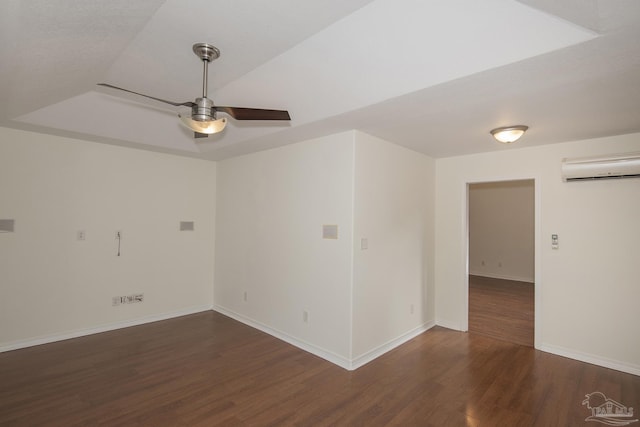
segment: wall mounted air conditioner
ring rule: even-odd
[[[565,182],[571,181],[622,178],[627,178],[640,177],[640,152],[634,152],[623,154],[606,156],[582,158],[570,159],[563,159],[562,164],[562,177]]]

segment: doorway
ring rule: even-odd
[[[534,346],[535,308],[535,180],[523,180],[491,182],[468,184],[468,331],[527,346]]]

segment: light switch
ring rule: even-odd
[[[361,250],[367,250],[368,248],[368,238],[361,238]]]

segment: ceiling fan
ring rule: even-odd
[[[191,108],[191,113],[186,115],[178,113],[183,125],[194,131],[196,138],[208,137],[208,135],[220,132],[225,128],[227,121],[225,117],[217,119],[216,112],[223,112],[237,120],[292,120],[287,110],[279,110],[218,106],[214,105],[213,101],[207,97],[207,86],[208,64],[220,56],[220,51],[215,46],[205,43],[195,43],[192,50],[203,62],[203,84],[202,97],[196,98],[194,102],[174,102],[136,92],[104,83],[98,83],[98,85],[130,93],[148,98],[178,107],[183,106]]]

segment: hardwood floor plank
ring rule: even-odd
[[[529,283],[475,276],[469,276],[469,332],[482,334],[498,339],[532,347],[534,343],[534,285]]]
[[[350,372],[274,338],[215,312],[208,312],[0,354],[0,426],[387,426],[564,426],[583,425],[589,413],[581,403],[587,393],[598,391],[627,406],[640,408],[640,377],[627,374],[537,351],[532,348],[476,334],[467,334],[436,327],[355,371]]]

